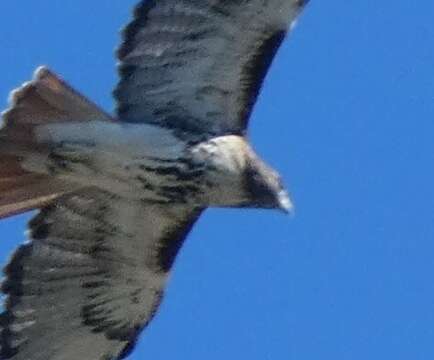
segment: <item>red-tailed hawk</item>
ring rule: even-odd
[[[134,19],[124,30],[123,42],[118,52],[120,81],[114,93],[117,103],[117,114],[112,117],[75,91],[46,68],[37,69],[33,80],[11,93],[11,107],[3,113],[3,124],[0,134],[0,218],[38,208],[39,212],[29,223],[29,242],[18,248],[5,268],[2,291],[5,295],[4,311],[0,316],[0,358],[20,360],[104,360],[125,358],[133,348],[139,334],[153,317],[161,301],[169,271],[186,236],[196,220],[207,207],[252,207],[291,210],[292,205],[277,173],[261,161],[249,145],[245,137],[248,120],[265,75],[280,44],[306,2],[301,0],[151,0],[141,2],[135,10]]]

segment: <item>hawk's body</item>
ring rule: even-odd
[[[124,42],[119,51],[121,80],[115,92],[118,105],[117,118],[111,117],[75,91],[46,68],[38,69],[34,79],[13,93],[10,109],[3,114],[4,123],[0,135],[0,218],[36,208],[42,209],[29,223],[29,242],[18,249],[5,269],[6,278],[1,289],[6,295],[5,312],[0,315],[0,359],[31,360],[104,360],[124,358],[133,347],[140,332],[152,318],[160,303],[169,271],[187,234],[203,210],[212,206],[276,208],[289,210],[291,205],[277,174],[262,162],[250,147],[245,137],[247,122],[267,69],[287,30],[302,8],[301,0],[257,0],[231,1],[160,0],[142,2],[136,9],[134,21],[126,28]]]

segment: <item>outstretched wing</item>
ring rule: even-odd
[[[122,121],[155,123],[173,129],[180,133],[194,134],[201,136],[232,133],[241,134],[245,132],[249,117],[267,71],[284,36],[308,0],[144,0],[135,10],[135,18],[124,31],[124,41],[118,52],[120,63],[119,69],[121,80],[114,93],[118,103],[118,115]]]
[[[18,249],[5,269],[5,280],[1,288],[6,296],[4,313],[0,315],[0,359],[33,360],[122,359],[131,351],[140,332],[152,318],[161,300],[168,272],[185,237],[202,210],[177,206],[145,205],[139,202],[126,201],[108,193],[93,189],[74,195],[65,195],[54,204],[44,208],[29,224],[30,242]]]

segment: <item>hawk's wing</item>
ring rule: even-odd
[[[131,122],[149,122],[176,129],[180,133],[195,133],[201,136],[208,134],[244,133],[253,106],[269,66],[288,29],[302,9],[307,0],[151,0],[142,2],[135,10],[135,18],[124,31],[124,41],[119,50],[121,80],[115,92],[118,103],[118,115],[121,120]]]
[[[6,296],[5,311],[0,317],[0,359],[28,360],[122,359],[132,349],[140,331],[151,319],[160,303],[168,272],[180,246],[202,210],[176,206],[146,205],[140,202],[127,201],[101,191],[92,189],[75,195],[66,195],[42,210],[30,223],[30,242],[20,247],[13,256],[5,270],[5,279],[2,289]]]

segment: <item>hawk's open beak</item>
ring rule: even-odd
[[[278,195],[278,205],[279,209],[286,213],[286,214],[293,215],[295,209],[287,191],[283,190],[281,190]]]

